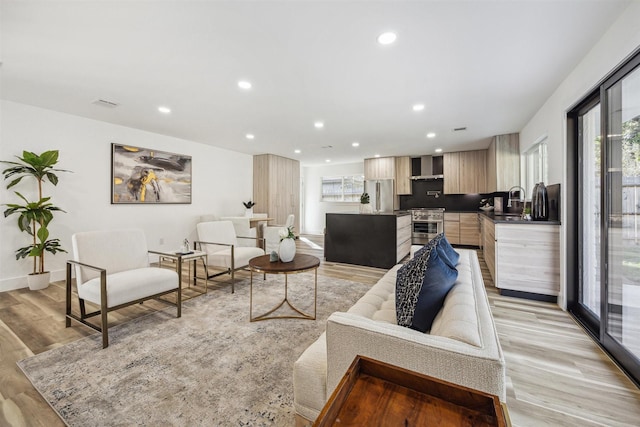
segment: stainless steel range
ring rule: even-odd
[[[430,239],[434,238],[438,234],[444,232],[444,208],[418,208],[416,209],[411,209],[412,225],[412,244],[424,244],[428,243]]]

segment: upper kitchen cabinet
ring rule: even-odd
[[[365,180],[386,179],[396,179],[395,172],[395,157],[382,157],[378,158],[364,159],[364,172]]]
[[[253,195],[255,204],[254,208],[255,212],[267,213],[269,217],[274,218],[273,224],[285,224],[289,214],[295,214],[294,229],[299,233],[300,199],[300,166],[299,161],[271,154],[253,156]]]
[[[395,195],[412,195],[411,176],[411,158],[408,156],[401,157],[395,157]]]
[[[520,163],[519,134],[513,132],[512,134],[500,135],[494,136],[487,151],[487,192],[503,191],[507,191],[514,186],[520,185]]]
[[[459,168],[460,162],[460,152],[455,152],[453,153],[444,153],[443,158],[443,174],[444,178],[443,187],[443,192],[446,194],[458,194],[460,190]]]
[[[444,178],[443,193],[451,194],[484,193],[486,188],[487,150],[476,150],[452,153],[445,153],[443,159],[443,168]]]

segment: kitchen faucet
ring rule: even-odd
[[[524,188],[520,186],[514,186],[509,189],[508,196],[508,200],[507,207],[512,207],[512,200],[520,200],[520,198],[518,199],[513,199],[512,197],[512,193],[514,189],[519,189],[520,191],[521,199],[522,197],[523,210],[521,215],[524,216],[524,207],[526,203],[526,196]]]

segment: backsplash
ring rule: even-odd
[[[504,198],[508,197],[506,192],[487,193],[483,194],[447,195],[443,194],[443,179],[436,180],[420,180],[412,181],[412,195],[403,195],[399,196],[400,202],[400,210],[406,210],[414,208],[434,208],[439,207],[449,211],[465,211],[474,212],[479,210],[481,200],[487,198],[493,200],[493,197],[501,196]],[[439,196],[427,195],[427,193],[434,194],[434,192],[439,192]]]

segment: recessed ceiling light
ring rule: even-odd
[[[252,134],[247,134],[245,135],[247,139],[252,140],[256,137]]]
[[[436,148],[435,151],[437,153],[439,153],[443,151],[443,149],[441,148]]]
[[[330,159],[326,159],[326,160],[324,161],[328,163],[332,161]]]
[[[248,81],[242,80],[237,82],[238,86],[238,87],[245,90],[248,90],[252,88],[252,84]]]
[[[296,149],[295,148],[294,153],[299,154],[301,153],[301,150],[300,149]]]
[[[374,156],[375,158],[379,158],[380,156],[380,154],[375,154]]]
[[[171,113],[171,109],[165,106],[159,106],[158,109],[158,111],[162,113],[167,114]]]
[[[418,111],[423,111],[425,107],[425,105],[423,104],[416,104],[414,105],[413,105],[412,109],[417,112]]]
[[[435,138],[436,134],[434,132],[430,132],[428,133],[427,133],[426,137],[429,138]]]
[[[324,123],[320,121],[316,121],[315,123],[314,121],[314,127],[318,129],[322,129],[324,127]]]
[[[381,34],[380,34],[377,39],[378,43],[382,45],[388,45],[394,43],[396,40],[397,36],[395,33],[391,32],[386,32]]]
[[[354,147],[358,147],[360,145],[359,142],[353,142],[352,145]]]

